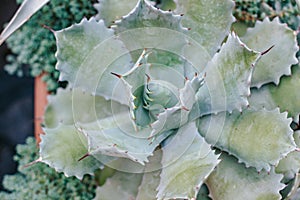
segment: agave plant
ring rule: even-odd
[[[162,1],[160,9],[146,0],[132,0],[120,1],[102,0],[95,6],[99,12],[97,16],[90,19],[83,19],[80,23],[62,30],[54,31],[57,43],[57,68],[60,72],[60,81],[68,81],[68,89],[58,89],[57,95],[48,97],[49,104],[46,110],[44,126],[45,135],[41,137],[39,162],[43,162],[68,176],[75,176],[80,179],[86,174],[93,174],[95,170],[111,168],[116,170],[113,176],[107,179],[104,185],[98,188],[96,199],[202,199],[211,197],[213,199],[269,199],[296,198],[299,181],[298,174],[300,163],[298,148],[299,142],[299,131],[293,131],[290,126],[292,122],[298,124],[300,108],[297,87],[300,83],[300,72],[296,55],[298,48],[295,33],[276,18],[271,21],[267,18],[256,23],[255,27],[248,29],[246,34],[240,38],[229,29],[234,21],[232,14],[234,2],[230,0],[190,0]],[[295,65],[291,76],[291,65]]]

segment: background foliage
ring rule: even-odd
[[[64,86],[64,84],[58,82],[59,72],[55,68],[56,60],[55,56],[56,46],[55,38],[52,32],[42,26],[45,25],[54,30],[58,30],[69,26],[80,21],[84,17],[88,18],[96,14],[96,12],[93,6],[94,1],[76,0],[66,1],[68,0],[51,0],[50,3],[45,6],[39,11],[23,26],[7,40],[7,44],[12,52],[7,58],[8,63],[5,67],[6,71],[11,74],[15,74],[22,77],[25,74],[29,74],[34,77],[43,74],[43,79],[47,84],[49,91],[55,91],[60,86]],[[24,0],[17,0],[17,3],[20,3]]]
[[[23,167],[30,163],[38,158],[38,150],[35,139],[31,137],[29,137],[24,145],[18,145],[16,149],[17,153],[13,159],[19,164],[18,170],[19,172],[13,175],[9,175],[5,176],[3,183],[8,192],[0,192],[0,199],[70,199],[80,199],[85,200],[92,199],[95,195],[96,182],[94,181],[93,177],[86,175],[81,181],[74,177],[67,178],[61,173],[57,173],[56,171],[45,164],[41,163],[38,163],[28,167]]]

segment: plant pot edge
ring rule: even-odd
[[[42,127],[42,125],[44,118],[45,109],[47,105],[47,95],[49,94],[47,89],[47,85],[46,84],[42,79],[43,74],[39,75],[40,76],[35,77],[34,84],[34,135],[36,139],[37,145],[39,144],[41,140],[40,137],[41,134],[44,134]]]

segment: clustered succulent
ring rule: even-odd
[[[235,0],[236,6],[235,5],[234,15],[238,21],[244,22],[250,26],[254,25],[257,20],[262,20],[266,17],[272,18],[279,17],[282,23],[287,23],[291,29],[297,30],[299,26],[299,10],[295,0],[250,0],[252,1],[246,0]]]
[[[191,0],[161,1],[162,8],[154,7],[148,0],[126,0],[122,1],[100,0],[96,7],[98,14],[90,19],[85,18],[79,23],[65,29],[54,31],[57,44],[57,69],[60,73],[59,80],[68,82],[67,89],[58,89],[56,96],[49,96],[45,116],[44,127],[45,135],[41,135],[40,155],[36,162],[43,162],[68,176],[75,176],[80,179],[86,174],[94,174],[94,170],[111,168],[117,170],[104,184],[98,187],[95,199],[199,199],[210,198],[218,200],[245,199],[299,199],[299,177],[298,172],[300,168],[299,135],[300,94],[297,90],[300,83],[300,71],[296,55],[298,48],[296,33],[276,17],[272,19],[265,17],[262,21],[258,21],[240,37],[230,29],[234,19],[233,14],[234,2],[230,0]]]
[[[18,172],[14,175],[6,175],[4,179],[3,183],[8,192],[0,191],[0,199],[6,200],[19,199],[30,199],[34,200],[49,199],[78,199],[87,200],[91,199],[95,196],[96,184],[93,177],[86,175],[81,181],[75,177],[65,177],[62,173],[58,173],[53,169],[42,163],[38,163],[35,165],[28,167],[24,167],[29,163],[37,159],[39,153],[37,148],[35,138],[29,137],[24,145],[18,145],[16,149],[17,153],[13,159],[19,163]]]
[[[77,0],[73,0],[69,1],[65,0],[51,0],[50,3],[45,6],[38,12],[23,26],[8,39],[6,43],[11,52],[7,57],[8,64],[4,67],[6,71],[11,74],[15,74],[22,77],[25,73],[29,73],[31,76],[36,77],[43,74],[43,80],[47,83],[47,87],[50,92],[55,92],[59,86],[65,86],[65,83],[58,83],[59,72],[55,69],[56,57],[55,59],[56,44],[54,35],[47,28],[43,27],[45,25],[54,29],[60,29],[65,28],[74,23],[80,22],[83,17],[90,17],[96,14],[96,11],[93,7],[93,1]],[[24,1],[22,0],[17,0],[18,5]]]

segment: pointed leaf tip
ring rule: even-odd
[[[85,155],[78,159],[78,162],[88,157],[89,156],[91,155],[88,153],[85,154]]]
[[[31,162],[27,164],[22,167],[24,169],[29,167],[37,163],[42,161],[41,157],[40,159],[39,157],[38,159]]]
[[[261,52],[261,55],[263,55],[257,64],[254,71],[253,76],[251,83],[251,87],[259,88],[263,85],[269,83],[274,83],[278,85],[281,77],[284,75],[291,75],[291,65],[299,63],[297,57],[296,59],[296,54],[298,50],[297,40],[293,30],[286,26],[286,24],[281,23],[278,17],[275,17],[272,21],[266,18],[262,21],[257,21],[254,28],[248,28],[246,34],[242,37],[242,41],[246,43],[249,47]],[[270,51],[270,46],[272,46],[272,51]]]
[[[271,47],[261,53],[261,55],[264,55],[270,51],[275,45],[272,45]]]
[[[47,3],[50,1],[48,0],[24,0],[22,4],[8,24],[2,32],[0,36],[0,45],[12,34],[27,21],[29,20],[31,16],[35,13],[42,7]]]
[[[111,73],[111,74],[119,78],[122,78],[122,75],[112,72]]]
[[[43,23],[42,27],[50,31],[54,34],[55,34],[55,30],[48,26],[44,24]]]

